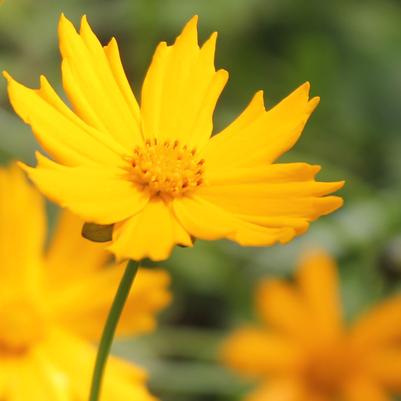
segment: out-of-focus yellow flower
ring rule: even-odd
[[[246,401],[391,401],[391,394],[401,393],[401,296],[396,296],[369,311],[348,328],[343,322],[339,294],[339,287],[335,264],[326,253],[320,251],[306,256],[298,270],[295,285],[281,280],[269,280],[261,283],[257,296],[257,309],[265,325],[257,327],[252,326],[241,328],[230,337],[223,346],[223,359],[227,365],[243,374],[260,379],[262,384],[255,392],[246,397]]]
[[[119,282],[123,270],[118,266],[108,264],[107,253],[96,244],[83,240],[80,236],[81,221],[69,214],[63,215],[48,250],[44,255],[45,228],[46,224],[44,207],[41,195],[26,182],[22,172],[16,167],[0,170],[0,392],[0,399],[10,401],[42,400],[51,401],[83,401],[87,399],[96,350],[90,342],[97,340],[114,295],[113,290]],[[144,270],[139,272],[134,291],[129,297],[118,331],[120,335],[149,331],[155,326],[155,313],[169,303],[170,295],[167,289],[169,277],[166,272],[159,270],[150,271]],[[149,401],[154,399],[146,390],[146,373],[141,369],[116,358],[111,358],[107,368],[102,399],[106,401],[136,400]]]
[[[310,115],[319,102],[319,97],[309,99],[309,84],[305,83],[272,109],[266,112],[262,92],[257,93],[243,113],[222,132],[211,138],[215,105],[228,79],[227,71],[214,69],[214,57],[217,34],[213,33],[202,47],[198,45],[196,17],[192,18],[171,47],[164,42],[158,46],[143,84],[140,106],[135,98],[124,73],[115,39],[103,48],[83,16],[79,34],[63,15],[59,27],[63,85],[74,111],[66,106],[43,76],[39,90],[31,90],[14,81],[7,73],[9,96],[14,109],[26,123],[30,124],[38,140],[54,161],[38,155],[38,168],[25,168],[32,180],[48,197],[71,210],[86,221],[101,224],[115,224],[110,249],[119,258],[141,259],[145,257],[160,260],[167,258],[174,244],[192,246],[192,237],[210,240],[226,237],[243,245],[259,246],[287,242],[307,229],[310,221],[341,207],[341,198],[326,195],[340,188],[343,182],[321,183],[314,178],[321,167],[300,163],[276,164],[276,160],[296,143]]]

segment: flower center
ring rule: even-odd
[[[31,302],[23,300],[15,300],[4,303],[0,305],[0,356],[12,356],[24,354],[32,345],[43,337],[44,333],[44,322],[43,315],[39,311]]]
[[[306,380],[309,384],[311,389],[321,394],[331,398],[337,398],[343,381],[344,381],[354,365],[351,353],[337,347],[332,347],[334,349],[315,354],[307,364],[304,372]]]
[[[172,142],[167,141],[159,143],[155,140],[148,140],[143,148],[137,147],[134,151],[134,155],[130,159],[131,167],[131,178],[142,190],[146,190],[150,192],[151,196],[158,195],[162,196],[175,197],[181,196],[193,190],[202,184],[202,179],[204,160],[197,157],[195,149],[188,149],[187,145],[181,146],[178,141]]]

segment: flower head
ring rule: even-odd
[[[9,401],[30,400],[69,401],[85,401],[87,397],[96,351],[90,341],[96,341],[106,318],[109,306],[114,296],[113,289],[118,283],[122,274],[121,266],[111,265],[106,252],[96,244],[83,240],[80,235],[81,220],[67,213],[63,215],[47,253],[43,251],[46,223],[43,201],[38,192],[28,185],[22,172],[16,167],[0,170],[0,256],[1,260],[0,301],[0,399]],[[168,274],[161,270],[139,271],[134,292],[130,294],[118,331],[120,335],[144,332],[153,329],[155,324],[155,314],[169,302],[170,296],[167,287],[169,280]],[[107,370],[103,399],[109,401],[127,399],[150,401],[155,400],[146,390],[146,373],[141,369],[116,358],[111,358]]]
[[[63,86],[73,109],[68,108],[43,76],[39,90],[31,90],[18,83],[7,74],[9,96],[14,109],[26,123],[30,124],[37,139],[53,160],[38,155],[37,168],[24,167],[30,177],[47,196],[91,223],[114,225],[112,242],[109,248],[119,259],[128,258],[137,260],[147,257],[157,260],[166,259],[175,243],[191,247],[193,237],[209,240],[226,237],[243,245],[260,246],[286,242],[306,231],[311,221],[340,207],[342,200],[329,194],[342,186],[343,182],[321,183],[314,178],[321,167],[300,163],[274,163],[279,157],[296,143],[310,115],[319,102],[317,97],[309,99],[309,83],[304,84],[270,110],[265,109],[262,92],[258,92],[242,114],[223,131],[212,137],[214,107],[228,79],[228,71],[215,69],[214,57],[217,34],[213,34],[202,46],[198,45],[196,16],[190,20],[172,46],[162,42],[157,48],[143,84],[139,106],[125,75],[115,39],[103,48],[83,16],[79,34],[63,15],[59,25]]]
[[[343,323],[340,303],[337,273],[334,261],[322,251],[318,251],[305,257],[298,270],[295,285],[281,280],[268,280],[262,282],[258,291],[256,301],[258,311],[262,320],[262,325],[244,327],[235,332],[228,338],[223,347],[223,358],[226,364],[240,373],[260,380],[262,385],[245,399],[252,401],[316,401],[364,401],[389,400],[390,394],[401,393],[401,378],[399,374],[401,363],[401,295],[391,298],[359,318],[353,325],[347,326]]]

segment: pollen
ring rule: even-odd
[[[202,178],[204,166],[204,160],[198,157],[195,149],[191,149],[184,145],[183,146],[177,141],[173,142],[167,141],[160,143],[155,139],[146,142],[144,147],[137,147],[134,151],[134,155],[130,158],[131,168],[130,175],[132,180],[143,190],[149,191],[152,196],[158,196],[177,197],[182,196],[192,191],[203,184]]]

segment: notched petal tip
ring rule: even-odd
[[[75,28],[72,22],[63,14],[61,14],[58,25],[58,33],[60,40],[62,36],[63,35],[67,35],[72,33],[76,33],[76,32]]]
[[[90,34],[94,34],[90,25],[86,14],[84,14],[81,19],[80,24],[80,35],[84,35],[86,33]]]
[[[313,172],[313,177],[315,176],[321,171],[322,167],[319,165],[310,165],[311,168]]]
[[[67,22],[70,22],[63,12],[60,14],[59,21],[59,27],[61,23],[62,24],[63,24]]]
[[[320,97],[317,96],[313,98],[308,102],[308,113],[312,113],[316,108],[319,105],[320,101]]]
[[[251,101],[256,103],[259,105],[266,111],[264,96],[264,91],[262,90],[258,90],[253,97]]]
[[[117,48],[118,48],[118,44],[116,39],[113,35],[109,41],[106,46],[106,47]]]
[[[319,210],[319,215],[325,215],[329,214],[342,207],[344,203],[344,199],[338,196],[327,196],[323,198],[320,198],[325,201],[320,204],[321,205],[316,205],[317,210]]]
[[[309,81],[307,81],[302,84],[296,89],[295,90],[290,96],[293,96],[297,94],[301,96],[301,99],[305,99],[304,100],[306,103],[309,99],[310,90],[311,86]]]
[[[305,82],[298,87],[298,90],[302,92],[306,93],[308,99],[309,96],[309,92],[310,92],[311,85],[309,81],[307,81]]]
[[[213,47],[211,48],[215,49],[218,36],[218,32],[216,31],[214,31],[204,43],[202,46],[202,49],[207,47],[208,46]]]
[[[192,16],[186,24],[184,28],[184,29],[188,26],[194,26],[196,27],[198,23],[199,19],[199,15],[197,14],[196,14]]]
[[[5,78],[8,83],[11,83],[9,82],[13,81],[13,79],[11,75],[5,70],[3,70],[2,73],[3,77]]]
[[[33,169],[34,171],[34,168],[30,166],[23,162],[19,161],[17,161],[16,164],[17,167],[24,172],[30,177],[30,174]]]
[[[216,76],[218,76],[221,80],[224,86],[226,84],[229,78],[229,72],[227,70],[223,69],[218,69],[220,70],[216,71]]]
[[[213,32],[209,37],[203,44],[201,47],[201,51],[203,52],[207,52],[213,56],[214,59],[214,57],[216,46],[218,34],[217,32]]]
[[[214,43],[217,39],[218,37],[218,33],[217,31],[213,31],[208,40],[214,41]]]
[[[341,181],[334,182],[333,185],[335,185],[336,189],[333,191],[336,191],[340,189],[344,186],[346,182],[345,180],[341,180]]]
[[[28,167],[29,167],[28,165],[23,162],[19,161],[18,160],[15,164],[21,169],[24,170]]]
[[[184,40],[188,40],[196,42],[196,45],[198,45],[198,31],[197,27],[198,23],[198,15],[194,15],[185,25],[181,33],[176,39],[175,44],[176,44],[180,41]]]

